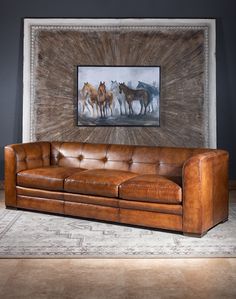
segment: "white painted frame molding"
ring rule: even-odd
[[[207,142],[207,146],[213,148],[217,148],[216,121],[216,60],[215,56],[216,48],[216,42],[215,19],[69,19],[24,19],[24,46],[23,69],[23,134],[22,138],[23,142],[29,142],[34,141],[33,126],[32,128],[33,115],[32,110],[35,92],[34,87],[34,69],[35,65],[34,56],[34,47],[35,35],[39,29],[52,30],[58,29],[75,30],[92,30],[107,29],[123,27],[133,28],[162,27],[174,28],[179,27],[200,28],[204,28],[206,34],[205,43],[205,57],[206,61],[205,78],[205,100],[207,101],[208,117],[206,129]]]

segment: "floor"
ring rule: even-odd
[[[209,299],[236,298],[236,258],[220,258],[208,259],[203,259],[0,259],[0,299],[15,298],[46,298],[101,299],[125,298],[144,299],[173,298],[196,299],[206,298]],[[230,193],[230,200],[236,200],[236,191]],[[0,192],[0,204],[3,204],[4,193]]]

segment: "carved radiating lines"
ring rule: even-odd
[[[209,116],[208,105],[208,27],[204,26],[65,26],[45,26],[32,26],[31,35],[31,61],[32,65],[31,72],[31,140],[57,140],[135,144],[181,146],[207,146],[209,142],[208,138],[209,132],[208,120]],[[161,127],[142,128],[124,127],[76,127],[76,108],[77,102],[76,79],[76,67],[78,65],[161,65]]]

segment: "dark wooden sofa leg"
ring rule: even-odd
[[[185,233],[184,231],[183,235],[189,237],[193,237],[200,238],[207,234],[207,230],[206,232],[201,233],[203,234],[191,233]]]
[[[228,221],[228,217],[226,218],[219,223],[223,223],[227,221]]]
[[[191,233],[187,233],[183,232],[183,235],[189,237],[195,237],[200,238],[207,234],[207,231],[206,231],[201,234]],[[222,224],[226,222],[227,220],[228,222],[228,217],[224,219],[220,222],[218,223],[221,224]]]
[[[6,206],[6,209],[11,210],[18,210],[18,208],[16,207]]]

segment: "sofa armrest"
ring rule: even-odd
[[[41,167],[50,165],[50,142],[35,142],[33,143],[14,144],[5,146],[5,202],[6,206],[13,207],[17,207],[16,194],[16,190],[17,180],[16,175],[19,171]]]
[[[183,167],[183,232],[191,234],[203,235],[206,231],[218,223],[222,222],[228,218],[228,159],[229,157],[227,152],[222,150],[214,150],[196,155],[186,161]]]

